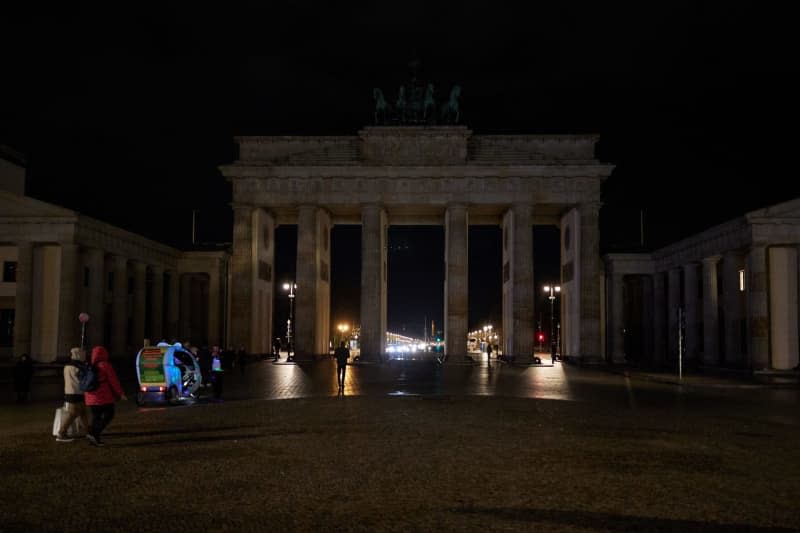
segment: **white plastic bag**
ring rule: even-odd
[[[75,418],[71,425],[67,428],[66,435],[69,437],[73,437],[85,434],[88,428],[86,428],[81,417],[80,416]],[[65,402],[65,405],[56,409],[55,414],[52,432],[53,436],[57,436],[60,429],[62,419],[67,416],[67,405]]]

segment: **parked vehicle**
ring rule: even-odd
[[[171,405],[175,405],[184,399],[193,397],[202,384],[202,376],[199,364],[196,358],[179,343],[172,345],[165,343],[160,343],[156,346],[143,347],[138,353],[136,359],[136,367],[139,386],[136,397],[136,404],[141,405],[148,401],[167,402]]]

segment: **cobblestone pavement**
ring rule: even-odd
[[[577,367],[544,358],[545,364],[526,366],[511,366],[493,359],[490,365],[484,358],[473,364],[451,363],[440,365],[430,361],[395,361],[383,364],[348,364],[344,394],[361,396],[384,395],[469,395],[571,400],[579,400],[600,394],[610,385],[647,381],[678,386],[678,390],[709,389],[761,389],[798,388],[796,377],[765,383],[749,376],[735,375],[724,376],[687,374],[680,379],[677,374],[649,372],[601,366]],[[285,355],[276,363],[271,360],[258,360],[226,372],[225,397],[232,399],[281,399],[330,396],[339,393],[332,359],[303,364],[287,363]],[[61,367],[54,366],[38,370],[32,389],[32,402],[56,402],[62,394]],[[137,387],[133,363],[116,360],[114,365],[126,390],[132,394]],[[2,389],[0,404],[13,402],[9,367],[0,368],[0,382]]]
[[[208,389],[196,400],[175,408],[155,405],[139,408],[131,401],[117,403],[117,415],[107,432],[108,447],[96,450],[83,441],[57,444],[50,435],[54,408],[60,404],[60,373],[37,376],[31,404],[12,405],[7,382],[0,410],[0,531],[146,531],[157,530],[234,531],[435,531],[800,531],[797,503],[800,498],[800,389],[772,387],[740,379],[688,376],[678,385],[671,376],[563,364],[517,367],[497,363],[472,365],[416,363],[348,366],[345,392],[339,396],[332,360],[306,365],[256,361],[227,373],[223,404],[211,403]],[[129,396],[136,390],[131,367],[115,361]],[[82,511],[75,502],[92,502],[93,512]]]

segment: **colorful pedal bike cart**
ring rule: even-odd
[[[137,391],[136,402],[140,406],[150,401],[157,402],[167,402],[171,405],[176,405],[185,399],[193,397],[202,384],[202,376],[197,358],[179,343],[172,345],[164,342],[154,346],[143,347],[138,353],[136,359],[136,368],[139,387]]]

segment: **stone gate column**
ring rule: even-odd
[[[599,358],[602,352],[600,331],[601,311],[600,299],[601,287],[599,240],[599,203],[584,203],[579,206],[580,218],[580,260],[581,264],[580,273],[580,346],[579,353],[581,357]]]
[[[297,271],[297,285],[295,303],[295,350],[297,359],[312,359],[322,356],[326,356],[329,352],[330,252],[330,217],[326,211],[314,205],[305,205],[298,208]]]
[[[220,322],[221,288],[220,277],[218,268],[212,268],[209,272],[208,298],[207,339],[202,340],[207,342],[210,347],[220,342]],[[260,347],[256,347],[257,353],[264,353]]]
[[[112,355],[119,357],[127,355],[127,348],[128,344],[127,333],[127,328],[128,314],[127,310],[128,282],[127,259],[121,256],[113,256],[113,285],[112,308],[112,337],[111,339]]]
[[[753,245],[747,255],[747,265],[748,281],[746,285],[747,299],[747,337],[750,359],[752,368],[758,370],[770,368],[769,346],[770,342],[769,333],[769,318],[767,284],[767,251],[764,245]]]
[[[719,311],[717,265],[719,261],[719,256],[703,258],[702,266],[703,286],[703,364],[707,366],[716,366],[719,362]]]
[[[800,363],[800,348],[799,344],[800,336],[798,332],[800,308],[798,304],[798,284],[800,280],[800,266],[798,262],[798,246],[771,246],[768,251],[769,257],[769,280],[770,330],[771,350],[770,359],[772,368],[779,370],[786,370],[795,369]]]
[[[190,338],[193,332],[192,327],[192,281],[193,275],[189,273],[184,273],[179,276],[180,310],[179,317],[180,315],[179,340],[182,343],[188,340],[195,343],[199,341]],[[233,345],[237,348],[240,345]]]
[[[653,275],[643,276],[641,280],[642,292],[642,322],[643,344],[638,359],[652,364],[654,341],[654,313],[655,309],[654,298]]]
[[[233,251],[231,266],[231,338],[228,343],[237,347],[243,344],[248,351],[251,350],[252,328],[252,323],[254,319],[255,297],[253,293],[255,277],[253,265],[253,219],[254,208],[250,206],[234,206]],[[187,335],[183,330],[182,335]]]
[[[742,263],[742,255],[736,251],[725,252],[722,260],[723,276],[723,308],[725,339],[724,358],[727,365],[742,366],[743,360],[741,347],[742,341],[742,326],[741,321],[743,316],[741,296],[739,286],[739,273]]]
[[[253,288],[255,308],[251,322],[251,352],[256,353],[267,353],[271,351],[275,281],[273,276],[275,220],[273,214],[263,209],[259,208],[252,213],[252,231],[254,274]],[[213,309],[219,309],[221,300],[220,287],[222,263],[218,261],[216,274],[211,274],[210,287],[210,299],[216,299]],[[215,324],[209,324],[210,335],[213,330],[215,336],[219,338],[221,311],[216,311],[214,315],[209,313],[209,320],[216,320]],[[323,244],[328,247],[327,239]],[[327,322],[321,319],[320,323]]]
[[[609,352],[611,361],[616,364],[625,363],[624,330],[626,326],[624,319],[624,279],[623,275],[612,272],[609,279],[608,293],[607,297],[610,304],[609,317],[609,330],[607,334],[610,346]]]
[[[25,241],[17,243],[17,261],[15,291],[14,353],[15,357],[25,353],[31,354],[32,314],[33,251],[32,243]]]
[[[658,365],[663,363],[665,359],[666,337],[666,298],[665,275],[663,272],[656,272],[653,276],[653,302],[654,306],[653,317],[653,334],[654,338],[653,355],[653,364]]]
[[[132,345],[131,347],[134,351],[138,351],[142,347],[145,336],[146,300],[146,271],[147,265],[139,261],[133,261],[134,286],[133,301],[133,321],[130,341]]]
[[[466,353],[467,326],[468,316],[468,213],[465,205],[450,205],[445,212],[445,300],[444,304],[445,324],[445,354],[451,361],[462,358]]]
[[[82,275],[79,279],[79,248],[77,244],[65,243],[61,245],[61,264],[59,298],[57,349],[56,357],[64,357],[69,355],[69,350],[74,346],[79,346],[81,327],[78,317],[79,312],[78,305]]]
[[[680,296],[681,292],[680,287],[680,277],[681,267],[673,268],[668,271],[668,280],[667,297],[668,303],[667,310],[668,314],[667,319],[667,349],[668,365],[677,365],[678,357],[678,341],[680,329],[678,313],[680,308]]]
[[[150,305],[150,313],[149,336],[152,345],[155,345],[163,339],[164,335],[163,331],[164,305],[164,269],[160,266],[151,266],[152,275],[152,279]]]
[[[168,341],[172,342],[180,340],[179,336],[180,300],[180,289],[179,276],[177,270],[168,270],[169,287],[168,288],[167,319],[167,333]]]
[[[379,360],[384,357],[386,343],[387,313],[387,238],[388,228],[386,212],[381,205],[365,205],[361,207],[362,229],[361,245],[362,253],[361,288],[361,320],[360,345],[361,357],[367,360]]]
[[[519,362],[528,362],[532,359],[534,347],[533,273],[533,253],[532,206],[517,203],[503,217],[503,353]]]
[[[97,345],[105,345],[105,304],[104,299],[107,283],[105,268],[105,255],[103,250],[96,248],[92,248],[86,251],[89,274],[89,281],[87,305],[87,309],[90,319],[86,326],[86,336],[87,354],[90,347]]]
[[[699,266],[695,263],[690,263],[683,266],[684,278],[684,297],[685,319],[685,360],[698,361],[699,357],[699,322],[698,318],[699,314],[698,297],[698,274]]]

